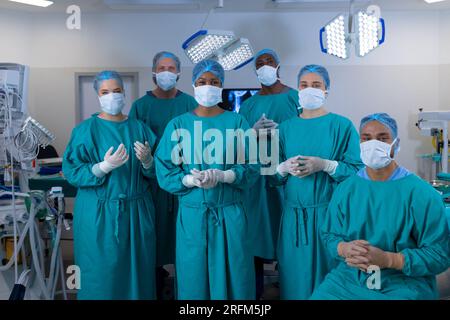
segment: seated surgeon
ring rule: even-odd
[[[384,112],[367,116],[361,122],[360,130],[361,142],[361,158],[366,166],[355,176],[348,179],[339,185],[334,194],[328,210],[327,218],[322,231],[323,240],[331,255],[340,261],[339,265],[328,274],[323,282],[315,291],[310,299],[372,299],[376,300],[389,299],[436,299],[438,295],[436,284],[436,275],[446,270],[450,265],[449,231],[445,217],[445,208],[439,194],[429,184],[396,163],[393,159],[399,148],[399,141],[396,121]]]

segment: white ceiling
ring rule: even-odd
[[[206,12],[217,5],[218,0],[51,0],[55,3],[47,8],[42,8],[11,2],[7,0],[0,0],[0,13],[3,9],[45,13],[52,12],[65,12],[69,5],[75,4],[81,7],[82,12],[96,13],[113,12],[181,12]],[[346,10],[349,5],[349,0],[297,0],[297,3],[282,3],[277,5],[271,0],[224,0],[224,8],[218,10],[225,12],[257,12],[266,11],[270,12],[285,11],[333,11]],[[403,10],[407,11],[412,10],[450,10],[450,0],[434,4],[428,4],[421,0],[356,0],[357,7],[361,7],[370,4],[378,4],[384,10]],[[278,0],[281,2],[294,0]]]

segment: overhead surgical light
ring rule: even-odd
[[[30,5],[38,6],[43,7],[47,7],[53,4],[54,3],[53,1],[41,0],[8,0],[11,2],[15,2]]]
[[[200,31],[197,32],[191,36],[182,44],[182,48],[189,59],[192,63],[196,64],[206,59],[211,59],[216,61],[221,64],[225,71],[235,70],[239,69],[253,60],[254,52],[248,39],[236,37],[233,31],[213,30],[207,30],[203,28],[212,10],[211,10],[205,20]],[[223,8],[223,0],[220,0],[217,8]]]
[[[223,52],[218,54],[218,62],[223,66],[224,70],[235,70],[239,69],[253,60],[254,53],[249,41],[244,38],[242,38],[232,44],[228,47]]]
[[[374,15],[370,15],[363,12],[359,12],[357,18],[357,52],[358,56],[363,57],[375,49],[385,41],[385,24],[384,19],[378,17]]]
[[[226,31],[200,30],[189,38],[183,43],[182,47],[191,62],[195,64],[206,59],[210,59],[218,61],[226,71],[236,70],[242,67],[251,61],[252,61],[254,53],[252,48],[248,39],[236,37],[232,31]]]
[[[214,55],[217,51],[222,49],[236,40],[234,33],[228,31],[200,30],[185,41],[182,46],[186,54],[191,61],[195,64]]]
[[[353,12],[353,1],[351,1],[351,7],[349,15],[341,14],[335,18],[320,30],[320,44],[322,52],[342,59],[349,59],[351,48],[355,48],[356,55],[360,57],[364,57],[385,42],[385,23],[384,19],[380,18],[380,9],[376,6],[370,6],[366,12],[360,11],[355,14]]]
[[[348,51],[349,47],[347,45],[347,37],[346,39],[348,33],[346,29],[345,22],[345,15],[340,15],[334,19],[321,30],[321,43],[322,51],[329,54],[343,59],[347,59],[349,55]],[[326,36],[326,50],[323,46],[323,37],[324,31]]]

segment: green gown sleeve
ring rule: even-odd
[[[345,216],[340,207],[339,203],[341,198],[340,195],[341,189],[339,185],[333,195],[328,207],[327,212],[324,223],[322,227],[320,232],[322,240],[324,244],[332,258],[340,260],[343,260],[343,258],[339,256],[337,248],[339,243],[343,241],[347,241],[343,233],[343,227],[345,219]]]
[[[245,143],[245,138],[237,140],[236,146],[245,147],[245,164],[240,164],[235,161],[238,164],[234,164],[230,169],[234,171],[236,177],[235,181],[231,185],[234,187],[241,189],[245,189],[249,187],[255,183],[259,175],[260,165],[255,162],[257,162],[256,155],[250,155],[248,143]],[[240,126],[245,132],[250,129],[247,121],[242,116]]]
[[[154,148],[156,144],[156,136],[151,129],[150,130],[147,126],[143,125],[144,129],[144,133],[145,139],[149,143],[152,153],[153,157],[155,156],[155,152]],[[155,162],[155,158],[150,168],[146,169],[141,165],[141,169],[144,176],[152,179],[156,179]]]
[[[350,124],[345,135],[346,145],[345,149],[340,159],[337,159],[338,163],[338,167],[336,168],[336,172],[331,176],[335,181],[339,182],[343,181],[357,172],[364,166],[360,158],[360,141],[359,134],[351,123]]]
[[[166,127],[163,135],[158,145],[154,158],[155,162],[156,176],[160,187],[170,193],[177,195],[184,195],[192,191],[181,182],[185,175],[190,174],[183,170],[182,164],[174,164],[171,157],[173,148],[181,149],[177,147],[178,141],[172,141],[171,136],[176,127],[172,120]],[[181,156],[181,150],[179,155]]]
[[[417,244],[417,248],[413,249],[406,249],[400,252],[405,256],[403,273],[412,277],[436,275],[445,271],[450,267],[450,238],[449,231],[445,215],[445,208],[440,197],[436,191],[430,187],[429,189],[430,195],[425,194],[420,197],[416,197],[412,205],[412,212],[414,220],[414,228],[411,235]]]
[[[131,119],[138,119],[138,110],[137,112],[138,106],[137,101],[134,101],[131,108],[129,113],[128,116]],[[140,120],[142,120],[141,118]]]
[[[283,125],[281,125],[279,131],[279,164],[280,164],[288,159],[286,159],[285,146],[285,139],[283,135]],[[270,185],[273,186],[279,186],[284,185],[287,181],[289,177],[289,174],[284,177],[282,176],[277,172],[273,175],[269,176],[268,180]]]
[[[83,131],[76,127],[72,132],[71,138],[65,151],[63,158],[63,163],[62,167],[65,179],[74,186],[78,188],[101,186],[105,182],[106,176],[99,178],[92,173],[92,167],[97,163],[90,155],[86,146],[86,142],[83,136]]]

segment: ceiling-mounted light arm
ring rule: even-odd
[[[371,5],[367,7],[366,12],[371,15],[378,17],[376,18],[381,18],[381,8],[379,6],[375,5]]]
[[[209,10],[207,15],[203,23],[202,24],[200,29],[204,29],[205,26],[212,12],[216,9],[220,9],[224,8],[224,0],[218,0],[217,6],[214,7]]]
[[[355,11],[355,7],[354,0],[350,0],[349,3],[349,12],[348,29],[350,34],[353,34],[354,32],[354,27],[353,18]]]

